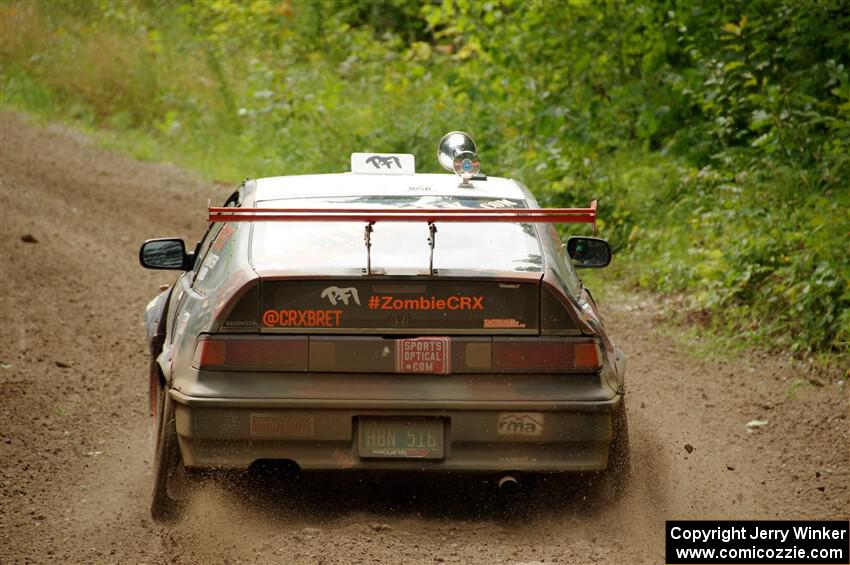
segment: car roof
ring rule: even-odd
[[[471,188],[461,188],[459,176],[448,174],[367,174],[346,172],[347,173],[301,175],[270,177],[257,179],[255,197],[257,202],[284,199],[320,197],[376,195],[375,196],[416,194],[423,195],[494,198],[505,198],[525,201],[532,205],[537,204],[524,187],[512,179],[489,177],[485,180],[470,180]]]

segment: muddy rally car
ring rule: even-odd
[[[416,174],[413,155],[354,153],[347,173],[275,177],[246,181],[222,206],[209,208],[209,231],[191,253],[177,238],[151,239],[140,248],[143,267],[181,271],[174,285],[149,303],[145,316],[151,352],[150,407],[156,446],[152,515],[161,519],[177,510],[187,474],[204,469],[246,469],[256,462],[281,461],[303,470],[360,470],[487,473],[503,485],[529,473],[598,472],[604,480],[619,483],[628,465],[628,439],[623,394],[624,358],[607,336],[593,300],[575,272],[576,267],[606,267],[612,256],[604,239],[574,236],[562,244],[555,223],[596,223],[596,208],[541,209],[530,191],[516,180],[482,176],[474,142],[465,133],[451,132],[439,144],[438,159],[452,174]]]

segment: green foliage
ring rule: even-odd
[[[38,114],[69,119],[111,132],[113,142],[152,158],[172,157],[219,180],[235,181],[243,177],[345,170],[352,150],[414,152],[420,170],[437,171],[433,144],[446,131],[463,128],[477,137],[487,172],[523,179],[545,204],[572,206],[600,198],[603,234],[613,242],[628,280],[651,289],[688,294],[692,308],[710,313],[714,322],[747,339],[799,350],[846,353],[850,348],[850,12],[842,0],[664,0],[633,2],[425,0],[274,0],[230,1],[101,0],[88,2],[2,1],[0,45],[2,101]]]

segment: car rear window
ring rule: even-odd
[[[366,268],[366,249],[364,239],[364,222],[255,222],[252,237],[252,262],[257,269],[271,268],[314,273],[331,273]],[[437,222],[434,269],[454,272],[473,271],[477,273],[515,271],[542,272],[542,253],[535,229],[531,223],[467,223]],[[392,274],[410,274],[427,272],[430,250],[428,244],[429,233],[427,223],[420,222],[377,222],[371,235],[371,259],[373,272]],[[256,206],[264,208],[523,208],[527,205],[521,200],[427,195],[405,196],[357,196],[286,199],[259,201]]]

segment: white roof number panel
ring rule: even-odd
[[[351,172],[359,174],[396,175],[410,175],[415,174],[415,157],[411,154],[358,153],[351,153]]]

